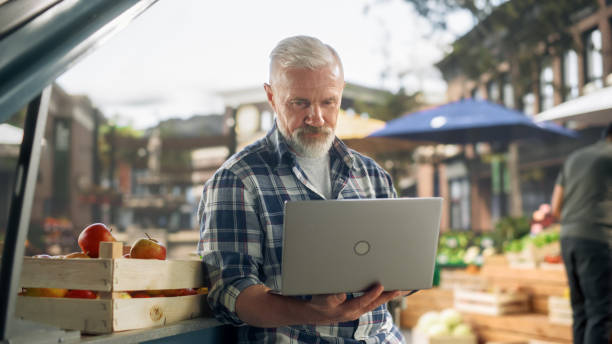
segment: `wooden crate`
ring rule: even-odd
[[[529,312],[529,299],[528,295],[519,292],[509,293],[494,293],[460,290],[454,290],[454,308],[462,312],[492,315],[499,315],[519,313]]]
[[[470,323],[473,327],[474,331],[482,341],[517,342],[528,342],[531,340],[568,344],[572,344],[572,331],[570,326],[564,325],[552,324],[547,321],[547,315],[530,313],[495,316],[471,313],[463,314],[464,321]]]
[[[548,296],[562,296],[568,287],[567,276],[564,268],[556,270],[530,269],[518,269],[510,267],[508,263],[504,264],[490,264],[486,261],[481,270],[482,276],[486,279],[491,287],[509,290],[518,290],[529,295],[531,302],[530,309],[535,312],[544,315],[548,315]],[[501,262],[508,259],[496,257],[495,260]]]
[[[487,285],[486,279],[479,273],[469,273],[464,270],[450,269],[442,269],[440,275],[440,283],[439,287],[443,289],[448,289],[479,290],[486,289]]]
[[[573,314],[571,306],[570,300],[562,297],[550,296],[548,300],[548,306],[549,310],[548,315],[549,322],[554,324],[571,325],[573,322]]]
[[[431,337],[415,328],[412,332],[411,341],[412,344],[475,344],[478,342],[476,336],[474,335],[462,337],[450,336],[451,335],[439,336]]]
[[[451,308],[453,304],[453,291],[435,287],[434,288],[420,291],[411,296],[405,297],[405,303],[406,307],[401,310],[400,323],[402,328],[412,328],[417,324],[419,317],[429,311],[440,311],[447,308]]]
[[[200,316],[209,312],[203,294],[171,297],[137,298],[125,299],[119,298],[121,291],[197,288],[206,286],[201,262],[193,260],[169,260],[127,259],[121,258],[122,243],[102,243],[99,259],[56,259],[24,258],[21,277],[21,287],[33,287],[97,290],[99,299],[52,298],[42,297],[19,296],[17,301],[16,316],[25,319],[49,324],[65,329],[79,330],[85,333],[97,334],[134,329],[153,327]]]

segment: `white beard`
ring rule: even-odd
[[[278,128],[287,141],[289,145],[298,155],[309,158],[318,158],[327,154],[333,143],[335,136],[334,131],[328,127],[314,127],[308,126],[299,128],[293,131],[290,137],[279,124]],[[322,133],[326,136],[318,139],[305,139],[301,134],[308,133],[314,133],[312,132]]]

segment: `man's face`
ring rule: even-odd
[[[264,86],[270,104],[277,114],[279,129],[290,145],[299,155],[311,157],[318,157],[327,153],[333,141],[344,85],[343,77],[337,65],[313,70],[305,68],[298,68],[283,69],[276,71],[271,80],[271,85]]]

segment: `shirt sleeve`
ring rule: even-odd
[[[200,219],[200,240],[198,246],[198,252],[202,258],[207,276],[210,283],[208,302],[216,318],[220,321],[238,326],[246,324],[238,318],[236,311],[236,301],[239,294],[245,289],[253,285],[262,284],[259,274],[263,262],[262,253],[263,232],[258,219],[253,193],[248,192],[240,178],[230,171],[223,169],[205,184],[198,211]]]

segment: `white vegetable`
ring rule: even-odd
[[[428,330],[432,325],[440,322],[440,316],[438,312],[431,311],[422,315],[419,319],[416,327],[420,330],[426,334]]]
[[[462,322],[462,317],[460,313],[454,309],[450,308],[443,310],[440,314],[440,318],[441,322],[447,326],[448,328],[452,328]]]
[[[470,246],[472,247],[469,247],[463,257],[464,262],[469,263],[467,264],[473,263],[476,258],[480,253],[480,248],[475,246]]]
[[[431,325],[427,331],[427,335],[431,337],[441,336],[450,334],[449,328],[445,325],[442,323],[436,323],[432,325]]]
[[[465,337],[473,335],[472,334],[472,332],[470,326],[466,324],[459,324],[453,329],[452,334],[454,336],[461,337]]]

